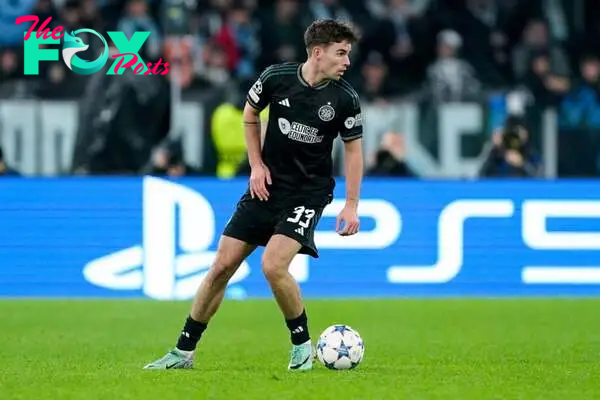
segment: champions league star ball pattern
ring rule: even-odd
[[[323,331],[319,338],[317,345],[317,357],[320,362],[329,369],[340,370],[352,369],[358,366],[362,360],[364,355],[364,343],[361,337],[357,331],[346,325],[332,325]]]

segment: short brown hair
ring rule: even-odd
[[[306,48],[309,52],[314,46],[326,46],[333,43],[338,43],[345,40],[352,44],[358,41],[359,39],[358,35],[349,22],[330,19],[315,20],[306,30],[304,36],[304,40]]]

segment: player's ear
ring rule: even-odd
[[[320,56],[322,52],[322,48],[319,46],[314,46],[312,50],[312,54],[314,57],[318,57]]]

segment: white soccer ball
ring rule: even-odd
[[[337,324],[329,327],[323,331],[319,338],[316,351],[318,360],[325,366],[330,369],[339,370],[353,369],[359,365],[363,359],[365,346],[361,337],[357,331],[347,325]]]

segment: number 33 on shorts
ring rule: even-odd
[[[310,224],[315,220],[315,216],[317,216],[316,220],[318,220],[318,214],[315,209],[310,209],[303,206],[298,206],[293,209],[290,216],[286,220],[286,222],[299,225],[294,230],[295,232],[304,235],[306,230],[313,230],[310,228],[315,228]]]
[[[294,216],[287,218],[286,222],[296,223],[302,227],[307,228],[310,226],[311,221],[315,215],[315,209],[308,209],[303,206],[297,206],[293,212]]]

